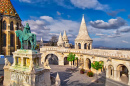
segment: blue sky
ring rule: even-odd
[[[41,37],[43,37],[43,40],[49,40],[53,34],[58,36],[61,31],[63,35],[63,30],[66,30],[67,34],[69,38],[70,42],[74,44],[74,40],[78,34],[79,28],[80,28],[80,24],[82,17],[82,13],[83,15],[84,13],[88,31],[90,36],[93,40],[93,45],[96,46],[116,47],[121,48],[130,48],[130,11],[129,7],[130,0],[81,0],[11,0],[11,1],[20,17],[24,26],[27,21],[29,23],[32,31],[34,33],[37,35],[37,40],[40,40]]]

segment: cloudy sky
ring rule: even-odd
[[[58,36],[61,31],[63,35],[63,30],[66,30],[67,34],[69,38],[70,42],[74,44],[74,40],[78,34],[79,29],[83,13],[85,16],[85,18],[88,30],[90,36],[93,40],[93,46],[99,46],[123,48],[130,48],[130,11],[129,7],[130,0],[11,0],[11,1],[20,17],[24,26],[27,21],[30,25],[31,29],[31,31],[37,35],[37,41],[38,39],[39,41],[42,36],[44,40],[48,41],[51,37],[51,36],[56,35]]]

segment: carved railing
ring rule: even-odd
[[[87,54],[92,55],[104,56],[105,58],[105,56],[110,57],[112,57],[122,59],[130,59],[130,51],[126,50],[112,50],[98,49],[87,50],[77,49],[73,49],[61,47],[55,47],[49,46],[45,46],[40,49],[41,52],[46,51],[56,51],[60,53],[60,52],[63,53],[67,52],[68,53],[72,52],[73,53]]]

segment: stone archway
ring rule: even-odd
[[[108,77],[110,78],[114,78],[114,67],[111,65],[109,65],[108,68]]]
[[[85,61],[85,65],[86,63],[85,68],[87,70],[91,69],[91,61],[88,57]]]
[[[129,72],[127,67],[125,65],[121,64],[117,66],[117,79],[122,82],[126,84],[128,84],[129,78],[128,72]]]
[[[67,61],[67,57],[65,57],[64,60],[64,65],[69,65],[69,61]]]
[[[54,54],[48,54],[47,56],[46,54],[45,60],[45,62],[47,58],[48,60],[50,65],[58,65],[59,64],[59,60],[57,56]]]

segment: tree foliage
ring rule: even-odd
[[[56,46],[58,39],[56,35],[53,35],[49,41],[51,45],[52,46]]]
[[[67,61],[74,61],[76,59],[75,54],[71,53],[69,53],[69,55],[67,57]]]
[[[102,69],[103,65],[103,62],[94,61],[96,62],[92,63],[91,62],[91,66],[95,69],[97,70]]]

